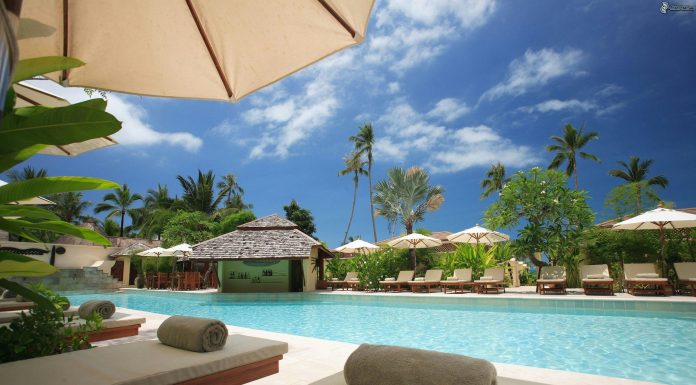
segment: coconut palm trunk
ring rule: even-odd
[[[368,179],[369,187],[370,207],[371,211],[370,216],[372,221],[374,242],[377,242],[376,226],[375,219],[375,215],[373,199],[372,178],[372,160],[370,155],[370,159],[368,161]]]
[[[126,211],[124,210],[121,211],[120,228],[120,237],[123,237],[124,235],[124,227],[125,217]]]
[[[348,234],[353,220],[357,197],[359,176],[358,175],[356,171],[354,182],[354,191],[352,205],[351,213],[345,234],[344,235],[343,244],[345,244],[347,240]]]

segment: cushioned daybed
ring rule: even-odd
[[[540,295],[549,292],[562,294],[566,294],[567,280],[565,267],[559,266],[542,266],[540,272],[540,277],[537,281],[537,289]]]
[[[409,286],[408,282],[412,280],[414,275],[414,271],[400,271],[398,277],[395,279],[380,281],[380,285],[384,290],[386,292],[391,290],[400,291],[402,290],[402,287],[406,288],[410,287]]]
[[[505,273],[503,268],[489,268],[484,270],[484,275],[478,280],[474,281],[475,287],[476,292],[480,294],[487,294],[492,293],[499,294],[505,292],[504,275]]]
[[[614,295],[613,285],[614,281],[610,275],[608,265],[604,264],[597,265],[583,265],[580,270],[582,282],[582,286],[586,295],[595,294],[601,294]]]
[[[677,284],[680,294],[683,294],[689,292],[692,296],[696,296],[696,262],[678,262],[673,264],[678,278]],[[687,288],[686,290],[682,289],[683,287]]]
[[[433,286],[439,286],[442,276],[443,270],[435,269],[431,270],[427,270],[424,277],[421,279],[417,279],[408,282],[409,285],[413,293],[420,291],[421,287],[425,292],[430,292]]]
[[[472,269],[468,268],[466,269],[455,269],[454,272],[453,277],[448,277],[448,279],[440,282],[443,291],[446,295],[448,288],[452,290],[455,294],[458,290],[463,293],[468,286],[470,292],[473,291],[474,283],[472,280]]]
[[[222,350],[203,353],[193,352],[168,346],[156,341],[142,341],[109,346],[1,364],[0,373],[3,383],[29,385],[63,384],[80,385],[107,385],[111,384],[154,385],[184,384],[189,385],[233,385],[247,383],[277,373],[279,369],[279,361],[288,350],[288,343],[241,335],[230,335],[225,346]]]
[[[119,338],[138,335],[138,331],[142,324],[146,322],[145,318],[124,313],[116,312],[110,318],[102,320],[101,329],[93,332],[89,333],[88,343]],[[66,327],[70,327],[72,325],[80,325],[87,322],[83,319],[78,318],[70,322]]]
[[[4,301],[0,301],[0,312],[10,311],[23,310],[27,310],[32,308],[35,304],[32,302],[18,302],[14,300]]]
[[[661,278],[657,272],[653,263],[638,263],[636,264],[624,264],[625,286],[628,293],[632,295],[643,294],[665,295],[665,288],[668,284],[667,278]]]

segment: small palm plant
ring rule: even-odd
[[[660,175],[650,178],[647,175],[654,160],[650,159],[642,160],[636,156],[631,156],[628,163],[621,161],[617,161],[624,169],[613,169],[609,171],[609,175],[622,179],[636,188],[636,201],[638,213],[642,210],[642,206],[641,189],[646,189],[650,186],[659,186],[665,189],[668,185],[668,180],[665,176]]]
[[[132,194],[127,184],[114,190],[116,192],[106,194],[103,198],[103,202],[98,204],[94,209],[95,213],[108,212],[106,219],[109,219],[114,216],[120,215],[120,237],[124,237],[124,226],[126,213],[132,218],[137,215],[132,207],[136,202],[142,200],[142,196],[138,193]]]
[[[546,146],[546,150],[550,152],[555,152],[556,154],[549,165],[548,169],[558,169],[563,163],[567,163],[566,170],[566,175],[574,177],[575,185],[575,190],[579,189],[577,166],[577,156],[600,163],[602,162],[597,156],[580,150],[591,141],[600,138],[596,132],[584,133],[584,126],[578,130],[571,124],[569,123],[564,126],[564,137],[554,136],[550,138],[558,144]]]

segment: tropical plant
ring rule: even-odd
[[[31,166],[26,166],[20,170],[16,169],[9,170],[6,174],[11,182],[15,182],[25,180],[36,178],[44,177],[48,176],[47,170],[42,168],[38,169],[39,170],[35,169]]]
[[[483,276],[485,269],[497,266],[496,257],[495,246],[488,248],[483,244],[458,244],[455,251],[443,255],[438,259],[436,264],[438,268],[442,269],[446,277],[452,276],[455,269],[468,268],[472,269],[472,277],[477,279]]]
[[[617,161],[624,169],[613,169],[609,171],[609,175],[622,179],[632,186],[636,190],[635,195],[637,212],[642,211],[643,204],[642,203],[643,195],[642,190],[650,186],[659,186],[665,189],[669,182],[665,176],[661,175],[649,178],[648,175],[650,168],[654,161],[651,159],[641,160],[636,156],[631,156],[628,163],[621,161]]]
[[[167,185],[158,184],[157,189],[148,189],[147,193],[143,200],[144,206],[138,209],[137,220],[134,222],[140,230],[142,236],[149,238],[155,237],[160,240],[165,224],[176,214],[175,207],[181,206],[180,202],[170,197]]]
[[[142,201],[142,197],[139,193],[132,194],[127,184],[125,184],[121,187],[116,188],[114,193],[108,193],[103,198],[103,202],[97,204],[94,210],[97,213],[107,212],[106,219],[110,219],[114,216],[120,215],[120,237],[124,236],[125,217],[127,213],[131,218],[138,215],[132,206],[138,201]]]
[[[579,243],[582,232],[591,226],[594,219],[594,213],[586,203],[585,192],[566,188],[567,178],[562,172],[554,170],[541,170],[536,167],[526,172],[521,171],[514,174],[501,193],[499,200],[492,204],[485,212],[485,223],[492,228],[512,228],[521,226],[516,244],[517,251],[524,253],[535,265],[540,266],[545,264],[541,259],[541,254],[545,253],[552,265],[556,263],[560,257],[579,253]]]
[[[62,220],[69,223],[78,224],[88,217],[84,213],[92,204],[91,202],[83,200],[83,192],[65,192],[67,193],[54,194],[47,197],[50,200],[55,203],[47,208],[52,211]]]
[[[219,190],[219,195],[225,196],[224,201],[225,207],[230,207],[234,205],[236,200],[240,199],[244,193],[244,189],[238,184],[236,176],[232,173],[228,173],[223,176],[221,181],[216,184]]]
[[[334,255],[326,264],[326,270],[329,279],[334,278],[340,280],[344,278],[347,272],[348,268],[344,260],[341,260],[338,255]]]
[[[351,212],[346,230],[344,234],[343,244],[345,244],[350,230],[355,210],[360,175],[368,175],[367,171],[363,167],[365,164],[362,157],[358,152],[354,152],[343,158],[346,166],[346,167],[338,173],[341,176],[352,174],[353,176],[354,189]]]
[[[440,185],[432,186],[427,172],[420,168],[414,167],[407,170],[400,168],[393,168],[388,171],[388,178],[377,183],[375,187],[375,202],[377,206],[376,214],[385,218],[390,223],[390,228],[394,229],[396,223],[400,222],[404,227],[407,234],[413,233],[414,224],[423,220],[426,213],[437,210],[444,201],[444,190]],[[416,255],[415,250],[411,249],[412,268],[416,268]]]
[[[354,143],[354,152],[362,158],[364,156],[367,160],[368,169],[367,171],[369,187],[370,207],[370,215],[372,222],[374,242],[377,242],[377,238],[375,218],[376,213],[374,209],[373,189],[372,182],[373,152],[374,142],[375,142],[374,131],[371,123],[366,123],[360,127],[357,135],[351,136],[350,135],[349,140]]]
[[[162,243],[163,247],[169,247],[183,243],[195,244],[214,237],[213,228],[213,224],[205,213],[201,212],[188,212],[180,210],[170,219],[164,228],[162,235],[164,240]]]
[[[213,232],[216,236],[219,235],[228,233],[236,230],[239,225],[252,221],[256,219],[256,217],[254,213],[250,211],[240,211],[229,215],[223,218],[218,222],[214,223],[213,228]]]
[[[580,150],[591,141],[600,138],[596,132],[584,133],[584,126],[578,130],[570,123],[564,125],[564,137],[554,136],[550,138],[558,144],[546,146],[546,150],[550,152],[555,152],[556,154],[549,165],[548,169],[558,169],[563,163],[567,163],[566,170],[566,176],[574,176],[575,186],[575,190],[579,189],[577,166],[577,155],[584,159],[592,160],[596,162],[602,162],[597,156]]]
[[[111,236],[116,237],[120,235],[120,224],[112,219],[106,219],[99,224],[99,225],[102,232],[107,236]],[[130,231],[129,226],[123,229],[126,234]]]
[[[15,108],[16,96],[11,86],[7,91],[0,130],[0,172],[5,172],[34,155],[47,146],[65,145],[114,134],[121,128],[121,123],[113,116],[105,112],[106,102],[102,99],[94,99],[64,107],[53,108],[42,106]],[[118,184],[95,178],[73,177],[43,177],[10,183],[0,187],[0,229],[35,242],[41,241],[30,232],[37,230],[70,235],[104,245],[110,245],[108,240],[96,232],[62,221],[51,211],[38,207],[13,204],[39,196],[75,191],[116,188]],[[43,276],[56,272],[55,267],[27,256],[0,251],[0,286],[13,291],[38,304],[38,308],[47,308],[54,312],[54,306],[46,297],[22,285],[6,279],[10,277]],[[18,64],[11,82],[15,83],[48,73],[78,67],[84,64],[78,60],[66,57],[45,57],[22,60]]]
[[[481,199],[485,199],[493,193],[496,192],[500,192],[505,184],[510,178],[506,178],[506,170],[504,165],[499,162],[490,167],[486,174],[486,179],[481,181],[481,186],[484,190],[481,196]]]
[[[409,264],[406,254],[392,248],[384,248],[368,254],[355,254],[351,260],[353,270],[357,272],[361,287],[368,289],[376,290],[380,288],[379,282],[387,277],[396,277],[400,270],[405,270]]]
[[[316,231],[316,227],[314,223],[314,219],[311,213],[308,209],[303,208],[299,206],[295,199],[292,199],[289,205],[283,207],[286,214],[286,218],[294,223],[298,225],[299,229],[304,233],[314,238],[314,234]]]
[[[187,210],[192,211],[199,211],[207,214],[211,214],[216,210],[220,203],[225,197],[227,192],[215,196],[214,188],[215,186],[215,176],[211,170],[204,174],[200,169],[196,180],[192,176],[184,177],[178,174],[177,178],[180,183],[183,190],[183,202]]]

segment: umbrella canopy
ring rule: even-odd
[[[191,0],[173,2],[168,0],[115,1],[110,0],[71,1],[23,0],[18,40],[21,59],[45,56],[68,56],[80,59],[88,65],[48,76],[66,86],[80,86],[143,95],[236,101],[325,57],[363,41],[374,0],[251,0],[217,1]]]
[[[696,227],[696,215],[680,211],[660,207],[656,209],[648,211],[632,218],[627,219],[612,226],[613,230],[651,230],[674,229]]]
[[[471,243],[480,244],[478,243],[492,244],[496,242],[509,241],[509,236],[505,234],[484,228],[478,225],[450,235],[446,238],[453,243]]]
[[[68,101],[60,97],[48,92],[27,84],[15,84],[13,87],[16,94],[16,108],[40,105],[50,107],[62,107],[70,105]],[[76,156],[86,152],[101,148],[110,146],[119,143],[110,137],[106,136],[101,138],[97,138],[81,142],[58,146],[47,146],[39,152],[40,154],[70,156]]]
[[[34,197],[29,199],[20,201],[12,202],[13,204],[24,205],[52,205],[56,204],[54,202],[49,200],[42,197]],[[0,186],[8,185],[7,184],[7,182],[0,180]]]
[[[157,257],[169,255],[167,253],[167,249],[160,247],[156,247],[141,252],[136,255],[148,257]]]
[[[171,248],[166,249],[167,255],[181,257],[181,260],[185,260],[190,256],[192,252],[192,246],[186,243],[183,243],[178,245],[170,247]]]
[[[417,233],[413,233],[393,240],[387,243],[388,245],[396,248],[412,249],[421,248],[427,248],[439,246],[443,243],[438,239],[430,237]]]
[[[336,248],[335,250],[339,252],[348,254],[361,253],[369,253],[376,250],[380,249],[380,247],[365,241],[359,239],[349,243]]]

